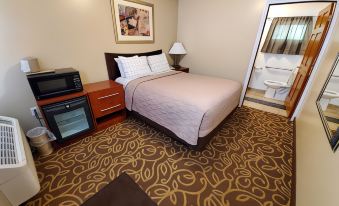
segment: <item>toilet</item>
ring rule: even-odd
[[[325,90],[321,99],[320,102],[321,107],[323,111],[326,111],[329,104],[332,99],[339,98],[339,92],[329,90]]]
[[[267,89],[265,93],[265,97],[267,98],[276,99],[282,101],[284,101],[286,98],[288,94],[290,86],[285,82],[276,81],[272,80],[265,80],[264,83],[267,87]]]
[[[286,101],[285,100],[290,90],[290,88],[294,82],[295,79],[298,71],[298,68],[295,68],[292,73],[289,77],[287,82],[284,82],[272,80],[265,80],[264,83],[267,87],[267,89],[265,93],[265,97],[282,101]]]

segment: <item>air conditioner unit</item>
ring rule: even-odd
[[[35,166],[29,146],[17,119],[0,116],[0,206],[16,206],[24,202],[39,192],[40,187]]]

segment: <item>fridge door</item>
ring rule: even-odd
[[[82,97],[46,106],[42,108],[47,120],[51,130],[57,137],[58,141],[62,141],[81,134],[90,130],[94,128],[94,125],[92,119],[91,113],[88,102],[86,97]]]

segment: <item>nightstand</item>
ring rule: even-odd
[[[111,80],[94,83],[84,85],[84,89],[88,94],[93,114],[96,124],[98,130],[103,129],[112,125],[123,121],[126,119],[125,100],[125,96],[123,86]]]
[[[176,71],[180,71],[184,72],[189,73],[189,68],[183,67],[174,67],[175,72]]]

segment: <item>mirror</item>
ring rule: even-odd
[[[318,98],[317,102],[317,106],[324,126],[331,146],[334,152],[338,148],[339,144],[339,63],[338,65],[339,59],[339,53],[338,53],[328,78]]]

